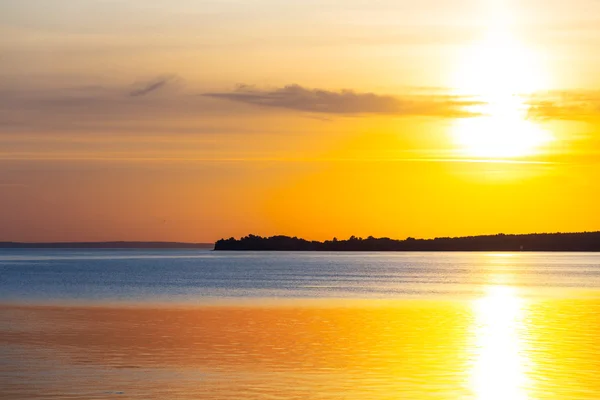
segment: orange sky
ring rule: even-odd
[[[250,233],[299,235],[311,239],[356,236],[424,237],[475,234],[599,230],[600,217],[594,213],[600,169],[600,57],[600,3],[596,1],[434,0],[415,2],[350,0],[342,1],[174,1],[158,5],[139,0],[112,2],[96,0],[6,0],[0,3],[0,241],[84,241],[125,240],[208,241]]]

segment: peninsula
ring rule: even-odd
[[[398,240],[387,238],[362,238],[353,236],[348,239],[344,240],[310,241],[296,237],[280,236],[265,237],[250,235],[238,239],[232,238],[219,240],[215,243],[214,250],[219,251],[366,251],[555,251],[600,252],[600,232],[562,233],[504,234],[460,237],[440,237],[432,239],[422,239],[408,238],[404,240]]]

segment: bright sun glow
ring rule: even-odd
[[[527,120],[528,106],[522,97],[546,86],[543,69],[532,51],[527,48],[512,34],[506,11],[493,8],[489,20],[489,26],[487,34],[483,40],[469,48],[463,58],[456,77],[457,92],[462,95],[473,96],[474,100],[481,103],[468,108],[476,117],[458,119],[452,128],[452,134],[456,143],[465,155],[474,157],[495,158],[521,157],[535,154],[544,145],[552,139],[550,134],[532,121]]]
[[[532,122],[526,120],[517,112],[513,112],[512,115],[498,115],[494,114],[473,118],[456,120],[453,131],[456,142],[467,156],[487,158],[500,158],[521,157],[535,154],[539,148],[551,140],[550,134]]]
[[[522,326],[523,312],[521,300],[516,294],[514,288],[506,286],[492,286],[487,291],[486,295],[475,303],[475,345],[474,364],[471,376],[471,387],[478,400],[524,400],[528,398],[527,394],[524,388],[527,383],[526,362],[519,330]]]

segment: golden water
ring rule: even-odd
[[[43,307],[7,305],[0,308],[0,392],[4,398],[25,399],[59,398],[78,399],[118,398],[123,399],[482,399],[600,399],[600,302],[593,298],[525,298],[512,286],[490,285],[482,297],[462,300],[352,300],[292,301],[282,305],[275,302],[188,307],[148,306]]]

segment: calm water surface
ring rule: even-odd
[[[479,253],[238,253],[198,251],[140,251],[0,250],[0,398],[13,399],[420,399],[600,399],[600,254],[548,253],[489,254]]]

